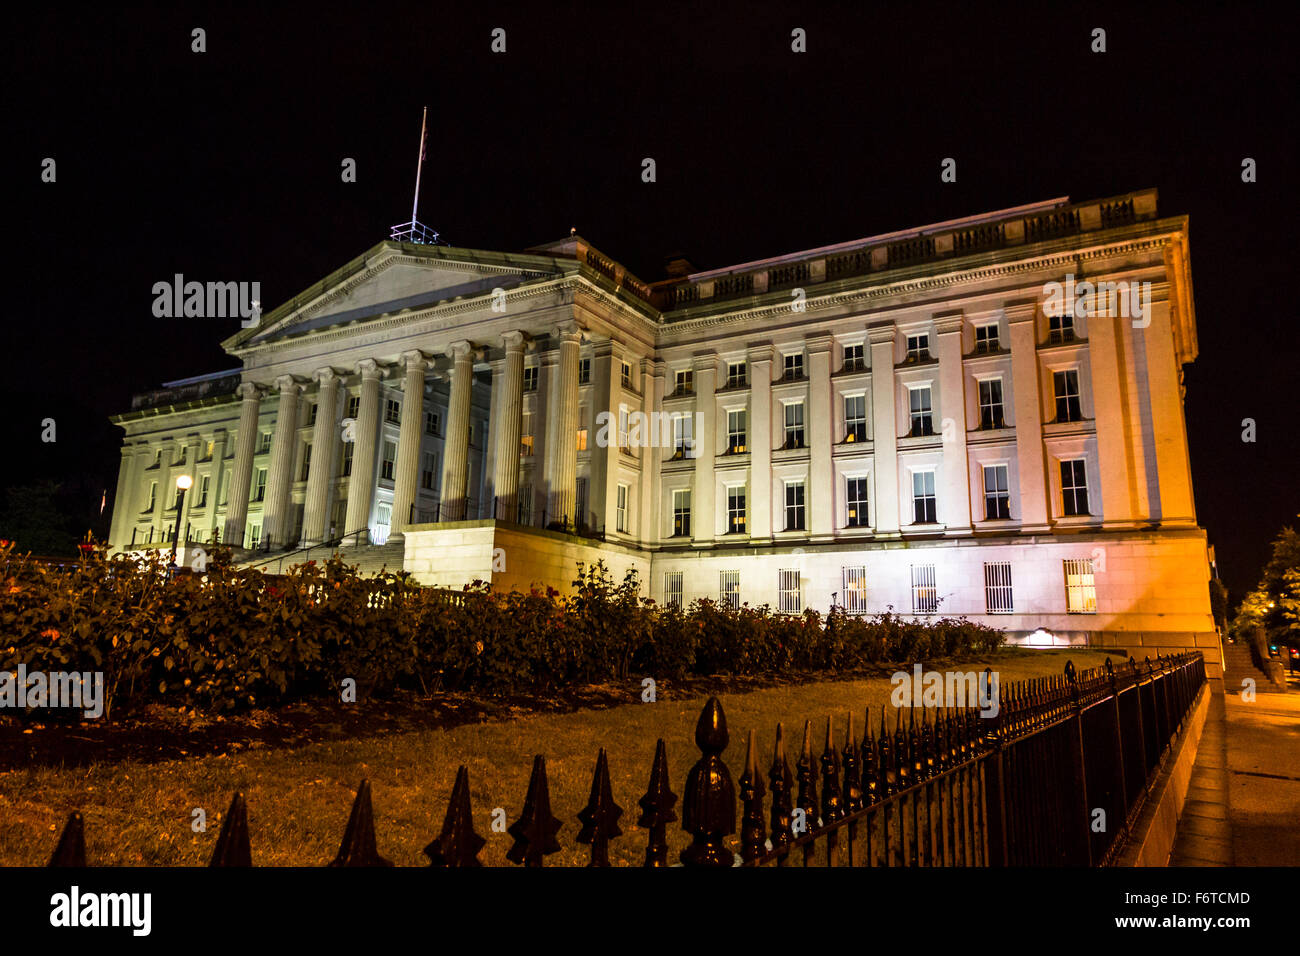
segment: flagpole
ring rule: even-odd
[[[420,149],[417,164],[417,173],[414,198],[411,219],[414,229],[414,224],[417,220],[417,212],[422,166],[425,156],[426,126],[427,128],[427,105],[423,111]]]

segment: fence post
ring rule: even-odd
[[[218,840],[209,864],[210,867],[252,867],[246,802],[243,793],[237,792],[223,821]]]
[[[523,809],[520,818],[506,830],[516,841],[507,854],[507,859],[517,864],[525,864],[530,867],[542,867],[544,856],[561,850],[556,835],[563,825],[559,819],[552,816],[544,757],[540,754],[535,756]]]
[[[613,801],[605,749],[600,747],[595,770],[588,804],[577,816],[583,826],[576,838],[578,842],[591,844],[590,867],[609,867],[608,846],[609,840],[623,834],[617,823],[624,810]]]
[[[655,755],[647,791],[638,802],[642,810],[637,826],[649,828],[649,838],[644,866],[649,867],[666,867],[667,863],[666,825],[678,819],[673,809],[678,797],[671,791],[667,766],[665,742],[661,737],[657,743]]]
[[[1075,784],[1075,791],[1078,795],[1079,829],[1067,825],[1066,833],[1078,832],[1082,834],[1081,842],[1080,863],[1090,867],[1093,861],[1089,803],[1086,772],[1086,759],[1082,720],[1082,706],[1077,672],[1071,660],[1067,660],[1064,673],[1068,684],[1071,728],[1070,737],[1072,774]],[[1072,849],[1067,841],[1064,852],[1069,853]],[[1065,862],[1070,866],[1076,862],[1067,858]]]
[[[770,820],[771,842],[774,850],[781,850],[793,842],[792,832],[793,808],[793,777],[786,757],[783,738],[783,724],[778,724],[773,762],[769,775],[770,786],[772,794],[772,804]],[[783,855],[778,858],[778,865],[784,865],[787,856]]]
[[[729,740],[724,713],[716,695],[708,700],[697,723],[695,741],[702,754],[688,775],[683,800],[683,829],[693,835],[693,843],[680,853],[680,860],[686,866],[709,867],[729,867],[734,865],[734,854],[726,848],[724,838],[736,831],[735,789],[729,772],[721,757]]]
[[[741,859],[749,863],[766,850],[766,831],[763,810],[763,801],[765,790],[762,776],[757,767],[756,733],[751,729],[749,733],[745,769],[739,781],[742,809],[741,832]]]
[[[1004,777],[1005,773],[1003,745],[1004,704],[1000,705],[996,716],[986,719],[990,721],[987,731],[983,737],[983,745],[990,750],[985,758],[984,788],[985,830],[987,837],[985,844],[987,866],[1002,867],[1009,865],[1008,854]],[[990,666],[986,671],[987,699],[992,700],[992,676]]]
[[[458,770],[441,833],[423,849],[432,867],[478,867],[483,866],[476,856],[487,842],[474,831],[469,789],[467,768],[462,764]]]

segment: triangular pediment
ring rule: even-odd
[[[228,349],[238,349],[327,329],[381,315],[430,306],[453,299],[487,295],[496,287],[506,288],[564,273],[566,265],[557,259],[536,255],[519,255],[437,246],[423,246],[385,242],[265,316],[257,328],[246,329],[223,344]]]

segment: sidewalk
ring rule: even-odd
[[[1241,699],[1241,670],[1234,674],[1231,664],[1225,682],[1226,692],[1212,697],[1170,863],[1175,866],[1300,866],[1300,693],[1294,680],[1289,693],[1265,692],[1266,682],[1258,679],[1256,699],[1248,704]]]

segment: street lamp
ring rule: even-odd
[[[183,504],[186,491],[191,487],[193,482],[191,476],[183,474],[177,477],[176,482],[178,493],[176,508],[176,523],[174,529],[170,560],[171,565],[176,565],[177,553],[177,548],[181,521],[183,513]]]

